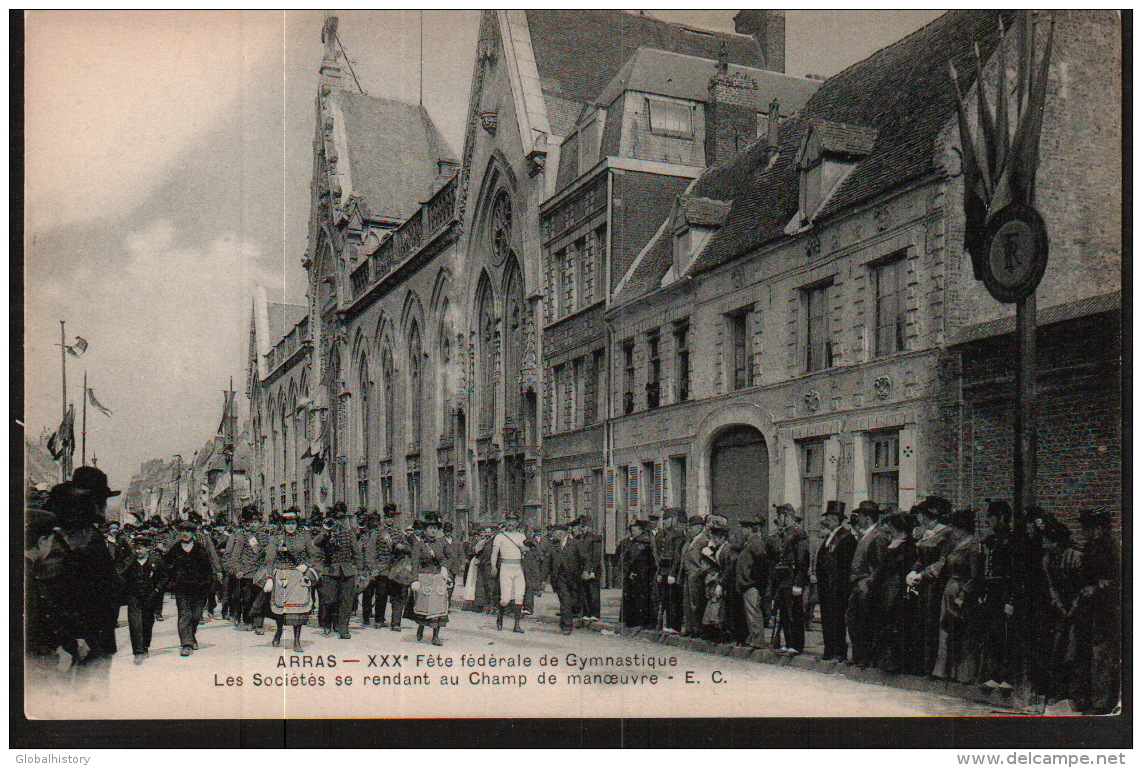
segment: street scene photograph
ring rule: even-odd
[[[381,11],[29,11],[23,14],[23,277],[23,600],[10,615],[23,629],[21,709],[27,721],[402,718],[790,718],[961,717],[1129,721],[1131,677],[1128,486],[1129,323],[1123,317],[1125,108],[1123,13],[1103,10],[385,10]]]

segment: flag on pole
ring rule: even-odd
[[[93,390],[89,387],[87,390],[88,399],[91,405],[107,416],[112,416],[112,411],[99,402],[94,394]]]
[[[65,456],[70,456],[74,454],[75,443],[74,430],[74,405],[68,407],[68,408],[59,428],[48,440],[48,449],[54,459],[58,461]]]
[[[74,345],[64,345],[67,352],[73,356],[77,357],[83,354],[86,350],[88,346],[88,342],[83,338],[77,336]]]

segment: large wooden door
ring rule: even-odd
[[[767,445],[760,431],[749,425],[738,425],[726,429],[717,435],[711,444],[710,479],[712,513],[722,515],[731,520],[759,517],[767,512],[769,504],[769,461]]]

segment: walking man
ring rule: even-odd
[[[322,603],[329,606],[329,613],[326,618],[333,623],[324,627],[327,636],[335,629],[340,639],[350,639],[349,620],[355,603],[359,579],[363,578],[365,571],[361,547],[356,535],[354,519],[344,502],[338,502],[332,507],[336,523],[331,530],[323,531],[314,543],[323,554],[323,565],[319,590]]]
[[[492,560],[493,568],[498,575],[500,587],[500,598],[496,624],[497,630],[502,630],[505,611],[511,606],[514,621],[513,632],[523,633],[520,623],[521,612],[527,588],[527,584],[522,565],[525,552],[527,548],[525,534],[519,531],[519,513],[511,512],[506,515],[504,529],[495,536],[492,545]]]
[[[155,612],[160,586],[160,567],[159,556],[153,552],[151,537],[139,534],[132,541],[133,556],[121,561],[119,565],[120,575],[124,582],[129,632],[135,664],[140,664],[148,657],[155,619]]]
[[[581,590],[583,565],[580,547],[571,537],[567,525],[556,525],[554,529],[555,540],[550,550],[548,568],[552,584],[559,601],[560,631],[565,635],[571,634],[575,615],[579,602],[579,591]]]
[[[188,519],[177,524],[178,539],[167,552],[162,561],[162,583],[165,590],[175,595],[179,636],[181,648],[180,655],[186,657],[199,647],[195,636],[215,579],[209,555],[196,536],[197,525]]]

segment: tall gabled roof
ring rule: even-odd
[[[698,273],[784,236],[784,228],[798,210],[797,151],[813,119],[858,126],[866,138],[876,134],[869,154],[860,160],[817,217],[818,222],[839,211],[939,170],[936,142],[938,134],[955,115],[955,91],[947,70],[950,61],[968,78],[961,77],[962,89],[974,85],[973,43],[979,43],[981,56],[989,58],[998,41],[1000,12],[988,10],[956,10],[943,15],[926,26],[827,80],[810,99],[801,113],[782,123],[779,133],[779,157],[769,166],[763,140],[757,141],[728,163],[708,170],[696,183],[692,194],[732,201],[730,216],[691,270]]]
[[[586,103],[596,97],[640,46],[716,60],[724,42],[728,63],[756,67],[762,66],[765,60],[755,37],[740,34],[699,30],[649,17],[609,9],[561,10],[526,10],[529,30],[541,87],[547,102],[551,128],[558,135],[565,135],[573,126],[577,112],[572,116],[566,102]],[[566,122],[559,120],[558,116],[566,116]]]
[[[717,71],[717,60],[644,47],[640,47],[594,99],[601,105],[608,105],[625,89],[702,102],[707,102],[710,81]],[[802,108],[810,97],[821,85],[820,81],[788,75],[751,66],[728,64],[728,70],[731,75],[746,74],[758,84],[758,110],[764,110],[772,99],[778,99],[781,114],[788,115]]]
[[[428,200],[439,177],[439,160],[455,161],[455,155],[423,107],[336,89],[329,95],[344,121],[344,135],[347,146],[349,169],[353,193],[361,197],[373,216],[385,219],[402,220],[411,215],[420,203]]]

